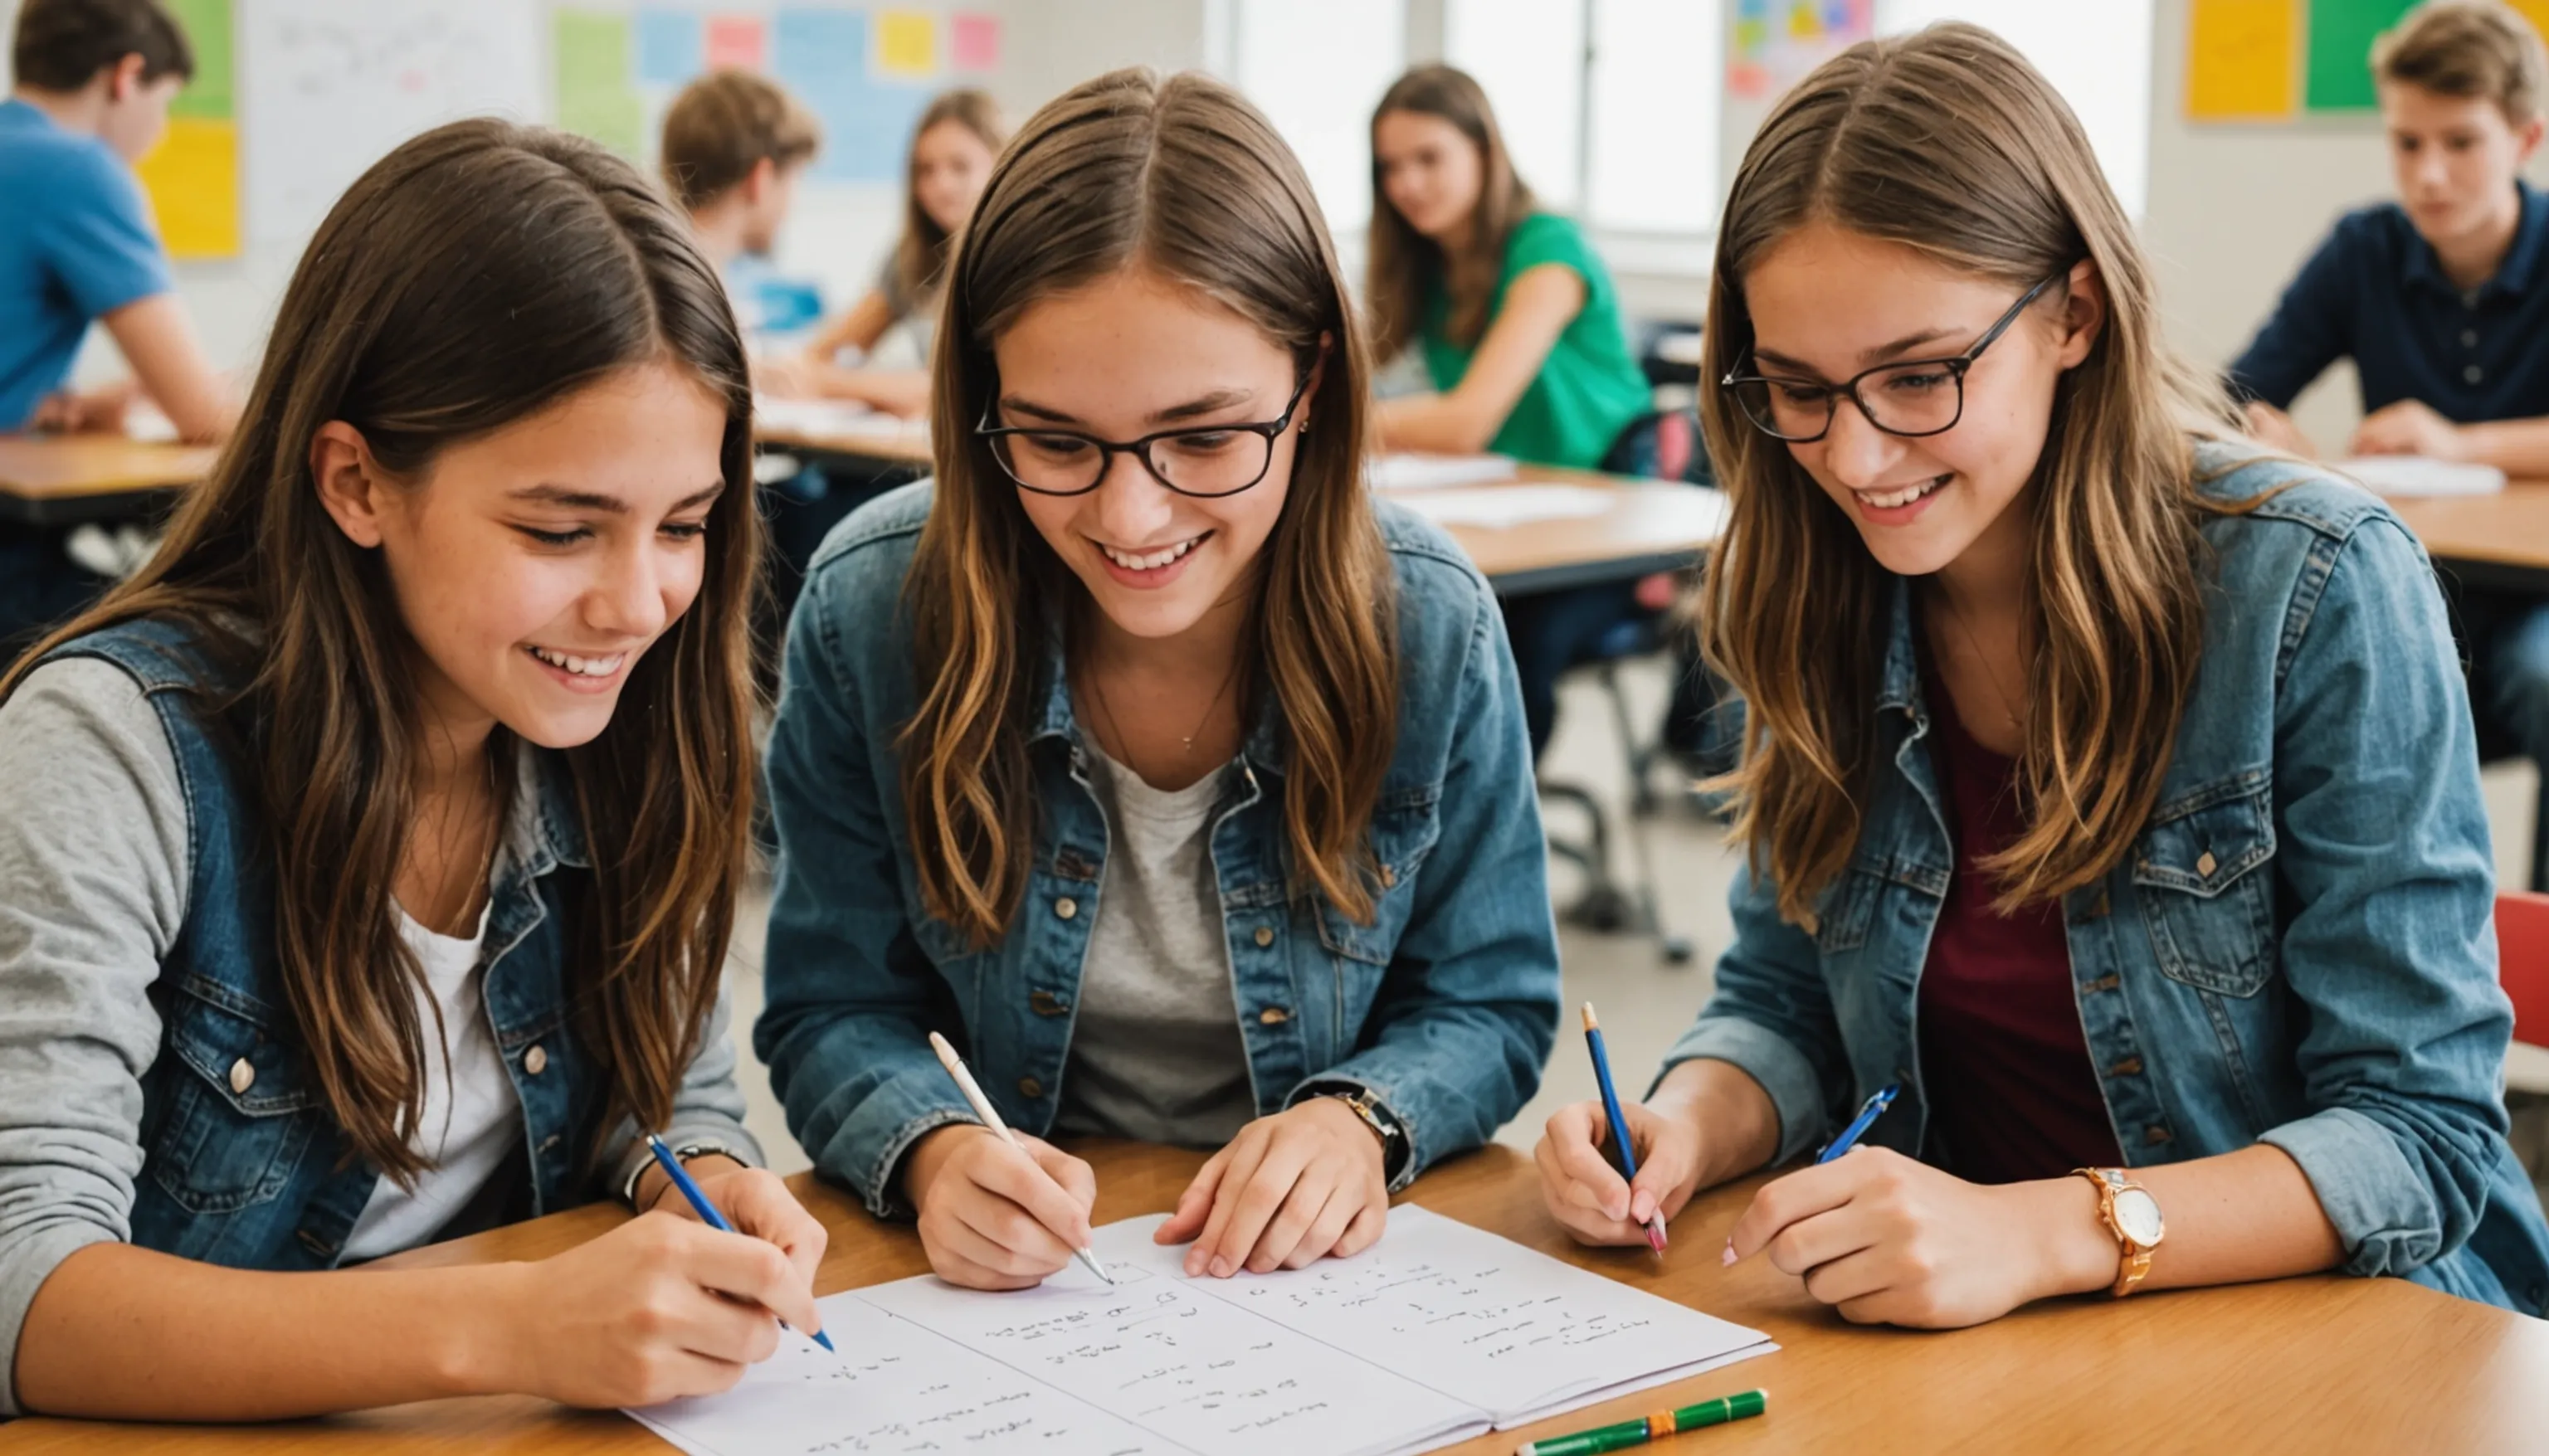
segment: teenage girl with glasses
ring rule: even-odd
[[[1249,104],[1211,79],[1120,71],[1048,105],[1004,152],[956,247],[933,388],[938,479],[874,503],[837,530],[813,566],[790,635],[769,775],[782,845],[757,1041],[802,1145],[881,1216],[913,1216],[937,1273],[973,1288],[1031,1286],[1087,1242],[1092,1171],[1040,1137],[1104,1134],[1216,1149],[1158,1236],[1191,1244],[1186,1268],[1221,1275],[1354,1253],[1380,1235],[1389,1195],[1443,1156],[1480,1143],[1532,1094],[1556,1028],[1558,982],[1543,848],[1516,682],[1492,594],[1449,539],[1365,491],[1369,361],[1324,224],[1295,157]],[[1027,1152],[979,1127],[925,1038],[955,1041]]]
[[[2490,852],[2468,706],[2429,564],[2380,501],[2311,466],[2238,441],[2226,399],[2163,345],[2148,264],[2072,113],[2026,61],[1986,31],[1952,25],[1849,49],[1793,90],[1755,136],[1730,195],[1713,277],[1706,424],[1735,511],[1710,567],[1706,645],[1748,705],[1734,834],[1747,852],[1715,992],[1629,1122],[1641,1168],[1633,1186],[1604,1163],[1598,1104],[1561,1109],[1538,1149],[1549,1207],[1582,1240],[1633,1244],[1700,1188],[1808,1154],[1888,1085],[1902,1094],[1851,1153],[1767,1182],[1735,1226],[1726,1260],[1763,1256],[1848,1320],[1931,1326],[1980,1323],[2039,1297],[2224,1283],[2322,1271],[2394,1276],[2537,1315],[2549,1299],[2549,1229],[2506,1140],[2501,1078],[2512,1019],[2496,977]]]

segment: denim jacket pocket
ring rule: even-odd
[[[278,1030],[271,1032],[219,988],[187,984],[169,999],[165,1053],[178,1063],[168,1070],[169,1103],[144,1159],[151,1177],[180,1206],[197,1215],[227,1214],[277,1198],[292,1181],[321,1113],[322,1099],[292,1049],[296,1039]]]
[[[1376,867],[1366,883],[1375,896],[1371,924],[1358,924],[1320,896],[1316,898],[1320,938],[1325,948],[1338,956],[1384,967],[1389,961],[1413,912],[1413,885],[1420,868],[1436,849],[1440,831],[1439,786],[1383,799],[1371,822],[1370,845]]]
[[[2269,778],[2254,769],[2204,786],[2157,810],[2134,851],[2132,875],[2161,971],[2173,980],[2198,989],[2235,997],[2254,997],[2274,970],[2271,862],[2276,850]]]

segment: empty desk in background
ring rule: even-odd
[[[2389,503],[2421,541],[2429,555],[2468,585],[2549,593],[2549,481],[2515,481],[2499,493],[2486,495],[2392,499]]]
[[[2398,1281],[2319,1276],[2215,1289],[2049,1301],[1972,1330],[1930,1332],[1850,1326],[1758,1257],[1725,1271],[1717,1253],[1760,1179],[1705,1194],[1674,1223],[1666,1260],[1640,1249],[1587,1250],[1572,1244],[1546,1215],[1530,1157],[1495,1145],[1429,1171],[1404,1199],[1590,1269],[1771,1334],[1782,1350],[1527,1427],[1446,1448],[1463,1456],[1507,1456],[1519,1442],[1761,1386],[1772,1393],[1768,1414],[1657,1448],[1659,1456],[1742,1456],[1754,1452],[2415,1450],[2499,1453],[2535,1450],[2549,1423],[2549,1324]],[[517,1397],[432,1402],[326,1420],[212,1430],[30,1419],[7,1426],[0,1449],[56,1456],[155,1456],[159,1453],[471,1452],[639,1456],[669,1449],[633,1421]],[[926,1272],[913,1227],[873,1221],[848,1195],[803,1173],[790,1183],[832,1235],[815,1287],[820,1295]],[[1096,1166],[1098,1224],[1171,1209],[1203,1154],[1122,1142],[1073,1142]],[[400,1256],[405,1267],[545,1257],[599,1235],[628,1216],[600,1204]]]
[[[217,447],[142,442],[111,434],[46,435],[0,433],[0,520],[44,526],[138,518],[154,512],[175,493],[208,477],[218,456]]]

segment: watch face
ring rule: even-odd
[[[2117,1193],[2113,1202],[2114,1215],[2122,1231],[2136,1243],[2145,1247],[2157,1245],[2161,1240],[2165,1228],[2157,1202],[2145,1190],[2133,1188]]]

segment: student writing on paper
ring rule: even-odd
[[[1375,410],[1376,432],[1386,449],[1465,454],[1488,450],[1545,465],[1654,473],[1651,389],[1628,347],[1616,290],[1603,263],[1574,222],[1540,208],[1513,166],[1488,99],[1472,77],[1447,65],[1427,65],[1408,72],[1383,95],[1371,123],[1373,197],[1366,290],[1376,357],[1385,361],[1406,348],[1419,348],[1438,393],[1384,400]],[[1557,679],[1606,631],[1642,610],[1632,582],[1518,597],[1505,606],[1536,756],[1555,727]]]
[[[519,1392],[603,1407],[725,1389],[776,1346],[775,1315],[810,1330],[823,1230],[765,1170],[745,1130],[718,979],[745,866],[755,761],[747,619],[757,555],[745,356],[712,269],[652,185],[599,145],[561,134],[474,120],[423,134],[375,164],[328,215],[286,291],[239,435],[145,568],[0,680],[0,1352],[12,1376],[1,1411],[186,1420],[265,1419],[466,1393]],[[350,1271],[362,1261],[610,1195],[652,1213],[549,1260],[449,1269]],[[704,1228],[645,1153],[638,1131],[660,1130],[740,1234]]]
[[[2230,372],[2258,437],[2308,456],[2313,449],[2281,411],[2337,358],[2354,359],[2367,414],[2347,449],[2352,454],[2407,454],[2495,465],[2517,477],[2549,474],[2549,201],[2519,177],[2549,126],[2549,58],[2529,21],[2497,0],[2439,0],[2415,9],[2378,44],[2372,61],[2400,198],[2347,215],[2309,260]],[[2489,750],[2518,751],[2549,768],[2549,606],[2534,593],[2456,588],[2472,699]],[[2549,793],[2536,816],[2530,887],[2549,890]]]
[[[1710,566],[1707,643],[1747,704],[1733,830],[1747,852],[1715,992],[1629,1119],[1641,1168],[1633,1190],[1601,1159],[1598,1103],[1554,1116],[1538,1151],[1551,1211],[1583,1240],[1638,1245],[1647,1213],[1675,1214],[1693,1190],[1817,1149],[1876,1088],[1904,1087],[1854,1151],[1769,1182],[1735,1226],[1729,1258],[1765,1257],[1851,1320],[1961,1326],[2046,1296],[2233,1282],[2323,1270],[2393,1276],[2536,1315],[2549,1305],[2549,1228],[2506,1140],[2501,1086],[2511,1014],[2496,979],[2489,843],[2469,721],[2429,565],[2387,506],[2314,467],[2240,440],[2228,401],[2163,345],[2149,266],[2071,111],[2013,48],[1976,27],[1950,25],[1852,47],[1792,90],[1755,135],[1732,188],[1713,273],[1710,324],[1704,413],[1734,513]]]
[[[906,163],[902,230],[895,249],[882,264],[875,286],[852,310],[822,326],[799,359],[773,361],[770,374],[781,393],[845,399],[902,415],[922,415],[928,409],[928,370],[842,367],[836,358],[845,348],[869,355],[893,326],[903,325],[925,364],[934,341],[943,274],[953,235],[971,213],[1008,133],[994,101],[984,91],[961,87],[934,98],[915,124]]]
[[[12,52],[13,90],[0,112],[0,429],[119,430],[136,396],[146,395],[189,440],[214,440],[226,430],[234,410],[227,388],[205,357],[175,291],[169,263],[133,168],[161,139],[172,100],[195,68],[185,32],[156,0],[28,0],[18,10]],[[0,651],[24,645],[25,634],[75,611],[107,584],[63,556],[64,531],[0,523]],[[77,351],[92,321],[103,324],[134,373],[134,380],[83,393],[64,388]]]
[[[1218,1149],[1161,1230],[1194,1273],[1292,1265],[1364,1248],[1381,1233],[1388,1195],[1445,1154],[1481,1143],[1532,1093],[1555,1033],[1558,972],[1528,749],[1493,596],[1449,537],[1365,492],[1369,361],[1320,213],[1295,157],[1253,107],[1208,77],[1121,71],[1085,84],[1040,111],[1004,152],[954,254],[933,394],[938,478],[862,507],[818,555],[791,628],[769,773],[781,847],[756,1042],[802,1146],[881,1216],[916,1216],[934,1269],[959,1285],[1014,1289],[1061,1268],[1087,1239],[1088,1166],[1038,1141],[1031,1156],[977,1125],[924,1036],[951,1038],[1004,1119],[1023,1134],[1105,1134]]]

